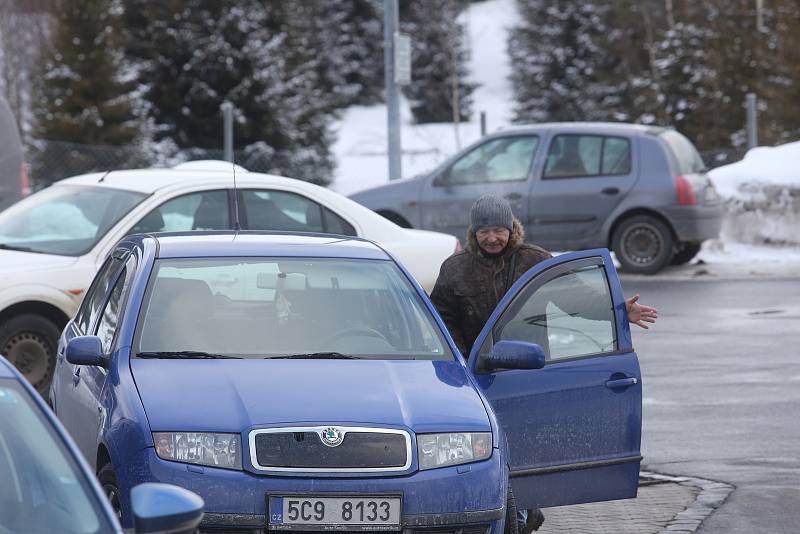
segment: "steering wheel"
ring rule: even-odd
[[[386,337],[382,333],[375,329],[364,326],[358,326],[354,327],[351,327],[338,332],[330,336],[323,341],[323,345],[327,345],[335,342],[341,339],[349,337],[367,337],[379,339],[387,343],[389,343]]]

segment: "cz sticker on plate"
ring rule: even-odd
[[[273,530],[374,530],[401,531],[401,515],[402,505],[401,498],[396,495],[323,496],[319,495],[268,495],[268,529]]]

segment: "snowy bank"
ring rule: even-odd
[[[727,200],[727,211],[722,232],[723,240],[749,244],[763,244],[800,246],[800,149],[800,141],[774,147],[759,147],[749,150],[742,161],[714,169],[709,174],[721,196]]]

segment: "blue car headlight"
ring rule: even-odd
[[[242,469],[242,465],[240,436],[236,434],[195,432],[153,432],[156,453],[160,459],[222,468],[235,469]]]
[[[492,434],[488,432],[481,433],[452,433],[430,434],[417,434],[417,441],[419,468],[423,470],[484,460],[491,456],[492,448]]]

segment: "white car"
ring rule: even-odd
[[[131,170],[89,174],[65,179],[23,200],[0,213],[0,352],[16,365],[41,393],[48,389],[54,367],[56,349],[61,330],[77,310],[95,272],[118,241],[128,234],[143,232],[234,229],[236,205],[241,229],[315,232],[360,236],[377,242],[397,257],[428,292],[433,288],[441,263],[461,246],[455,237],[441,233],[404,229],[368,209],[330,190],[299,180],[248,172],[237,165],[235,175],[238,195],[234,195],[233,165],[225,162],[190,162],[168,169]]]

